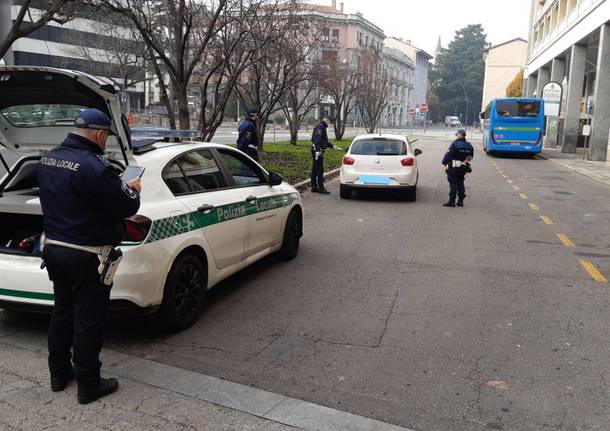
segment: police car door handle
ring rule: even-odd
[[[246,197],[245,201],[248,203],[252,203],[256,201],[258,198],[255,196],[251,195],[247,197]]]
[[[205,204],[197,208],[198,212],[200,212],[204,213],[212,211],[215,207],[213,205]]]

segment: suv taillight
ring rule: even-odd
[[[348,156],[344,156],[342,162],[345,165],[353,165],[355,162],[356,161],[352,158]]]
[[[403,159],[401,161],[402,166],[406,166],[404,167],[410,166],[414,166],[414,158],[410,157]]]
[[[124,241],[139,242],[143,241],[147,236],[149,232],[152,225],[152,221],[148,218],[144,216],[140,215],[134,215],[123,220],[124,228],[123,239]]]

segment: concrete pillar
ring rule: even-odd
[[[11,11],[13,1],[0,0],[0,40],[4,40],[6,35],[8,34],[12,26]],[[14,65],[14,57],[11,49],[10,48],[3,58],[6,65]]]
[[[578,45],[573,45],[571,51],[569,72],[567,90],[567,102],[564,126],[562,137],[562,152],[567,153],[576,153],[580,114],[580,104],[584,82],[586,57],[586,47]]]
[[[559,127],[559,116],[548,116],[546,120],[547,122],[545,142],[546,146],[554,148],[558,145]],[[561,58],[555,58],[552,60],[551,69],[550,80],[561,84],[565,74],[565,59]]]
[[[603,24],[600,30],[600,38],[596,72],[595,89],[595,100],[591,132],[589,144],[588,159],[596,161],[607,161],[610,130],[610,24]]]
[[[529,75],[526,81],[526,86],[525,97],[530,97],[528,98],[534,97],[534,93],[537,85],[537,75]]]
[[[549,69],[544,67],[541,67],[538,72],[538,76],[536,88],[536,97],[541,99],[542,95],[542,90],[545,85],[549,82],[550,82],[550,76]]]

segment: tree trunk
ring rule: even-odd
[[[178,113],[180,129],[183,130],[190,130],[190,115],[188,107],[188,100],[187,95],[186,86],[181,85],[175,87],[176,92],[176,96],[178,104]]]
[[[259,151],[262,152],[263,150],[264,141],[266,128],[268,123],[268,115],[260,115],[258,120],[256,123],[257,131],[259,142]]]

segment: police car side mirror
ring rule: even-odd
[[[282,176],[280,174],[273,172],[269,172],[268,182],[270,186],[277,186],[282,184],[284,180]]]
[[[417,156],[421,155],[424,152],[420,149],[414,149],[414,155]]]

